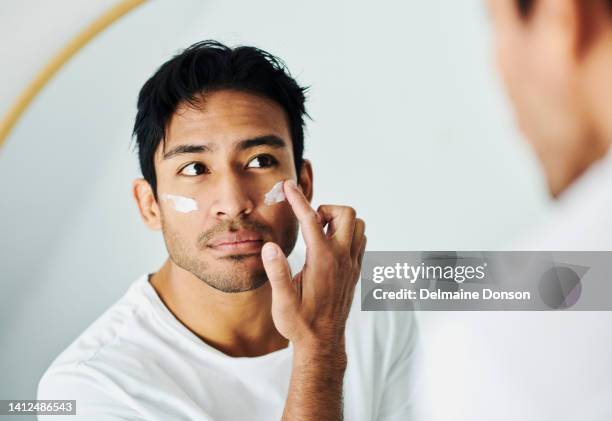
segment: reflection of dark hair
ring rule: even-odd
[[[143,176],[150,184],[157,200],[156,187],[157,183],[154,165],[154,154],[160,143],[164,141],[167,124],[179,105],[186,103],[197,105],[200,94],[225,89],[234,89],[264,96],[277,102],[286,111],[292,141],[295,167],[298,175],[303,162],[304,118],[307,114],[304,105],[306,88],[300,87],[290,74],[284,63],[273,55],[254,47],[244,46],[230,48],[216,41],[209,40],[195,43],[162,65],[151,78],[147,80],[140,91],[137,104],[137,114],[133,131],[137,143],[140,166]]]
[[[537,0],[516,0],[518,7],[520,12],[523,17],[527,17],[529,14],[534,5]],[[608,6],[610,11],[612,12],[612,0],[607,0]]]
[[[529,13],[533,4],[534,0],[517,0],[519,9],[522,16],[527,16]]]

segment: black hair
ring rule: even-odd
[[[537,0],[515,0],[519,9],[520,14],[524,17],[528,17],[534,5]],[[607,0],[607,3],[610,11],[612,11],[612,0]]]
[[[207,40],[193,44],[163,64],[146,82],[141,89],[138,97],[136,117],[133,131],[136,141],[141,171],[144,178],[150,185],[157,200],[157,183],[154,162],[154,155],[160,143],[164,141],[167,125],[179,105],[186,103],[196,106],[201,95],[215,91],[226,89],[239,90],[264,96],[277,102],[286,111],[292,142],[295,167],[299,175],[303,161],[304,137],[304,116],[308,116],[305,107],[305,94],[308,88],[299,86],[288,70],[284,62],[270,53],[251,46],[240,46],[232,48],[213,40]]]
[[[524,17],[528,16],[531,9],[533,5],[533,0],[517,0],[519,10],[521,15]]]

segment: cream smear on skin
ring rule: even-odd
[[[192,198],[177,195],[167,194],[163,194],[162,199],[166,201],[171,203],[175,210],[179,212],[186,213],[192,212],[198,210],[197,202]]]
[[[283,185],[284,179],[274,184],[271,190],[264,195],[264,204],[269,205],[285,201],[286,197],[283,190]]]
[[[197,202],[192,198],[178,195],[168,194],[162,194],[162,200],[170,203],[176,211],[183,213],[189,213],[198,210]],[[283,190],[283,184],[284,180],[282,180],[273,185],[273,187],[264,196],[264,204],[271,205],[285,201],[286,197]]]

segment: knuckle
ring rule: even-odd
[[[270,275],[275,277],[276,278],[283,278],[286,274],[286,269],[282,263],[280,262],[275,262],[271,264],[268,264],[267,271]]]
[[[367,243],[367,236],[364,234],[362,241],[360,246],[359,255],[363,255],[363,254],[365,251]]]
[[[274,277],[278,279],[281,279],[285,277],[285,272],[284,268],[279,267],[275,267],[272,271]]]
[[[287,317],[290,317],[295,315],[296,311],[295,306],[292,300],[288,299],[287,299],[278,305],[278,309],[279,313]]]
[[[353,207],[347,206],[345,206],[343,210],[347,216],[351,219],[355,219],[356,217],[356,211]]]
[[[357,218],[356,220],[356,224],[360,226],[363,232],[365,232],[366,225],[364,220],[360,218]]]
[[[318,223],[319,219],[318,213],[314,211],[309,211],[306,217],[309,222],[314,222]]]

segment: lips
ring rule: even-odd
[[[263,246],[263,239],[261,235],[251,231],[242,230],[244,231],[233,232],[227,233],[216,237],[208,243],[208,247],[212,248],[219,251],[225,251],[245,253],[256,252]]]

